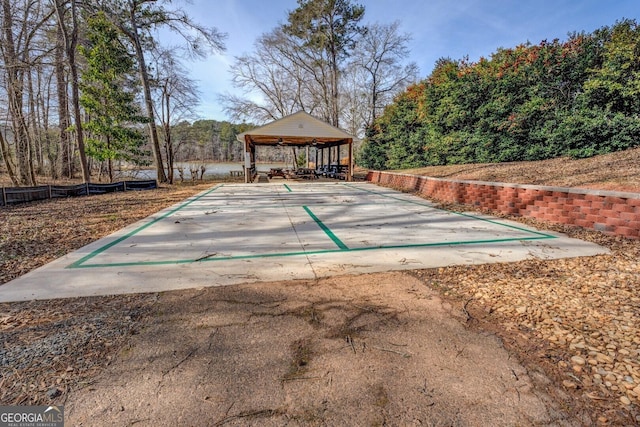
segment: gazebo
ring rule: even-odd
[[[348,145],[348,169],[346,179],[351,182],[353,174],[353,142],[358,139],[340,129],[318,119],[303,111],[295,113],[252,130],[239,134],[237,140],[244,143],[245,161],[245,183],[251,182],[257,173],[256,164],[256,146],[311,147],[316,148],[316,168],[320,164],[340,163],[340,150],[333,148]]]

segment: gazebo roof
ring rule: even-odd
[[[318,119],[303,111],[300,111],[265,125],[237,135],[238,141],[245,142],[249,142],[258,145],[281,145],[292,146],[317,145],[326,147],[337,145],[348,144],[358,139],[340,129]]]

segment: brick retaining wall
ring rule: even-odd
[[[517,216],[529,217],[554,223],[573,225],[630,238],[640,238],[640,193],[619,192],[543,186],[474,181],[451,180],[406,174],[378,171],[370,171],[367,176],[367,181],[374,183],[417,193],[428,198],[442,202],[457,203],[472,206],[476,209],[494,211]]]

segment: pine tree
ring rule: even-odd
[[[84,126],[89,135],[87,139],[87,154],[96,160],[107,163],[110,181],[113,182],[113,160],[124,160],[140,164],[143,152],[141,148],[145,140],[144,134],[135,125],[147,122],[147,118],[141,115],[135,102],[132,74],[134,70],[134,63],[120,39],[118,30],[106,18],[104,13],[100,12],[88,20],[88,46],[81,46],[80,51],[87,61],[87,69],[82,75],[80,85],[82,92],[80,102],[90,119]]]

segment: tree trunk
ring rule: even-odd
[[[0,154],[2,157],[10,178],[14,186],[18,186],[19,182],[18,178],[15,172],[15,168],[12,160],[11,155],[8,144],[7,144],[1,131],[0,132]]]
[[[134,44],[141,82],[142,83],[147,116],[149,120],[149,127],[152,149],[156,168],[157,178],[158,182],[167,182],[163,164],[157,129],[155,122],[155,117],[148,73],[143,50],[138,32],[138,26],[135,14],[136,12],[136,6],[132,4],[130,12],[131,31],[127,31],[123,29]]]
[[[3,18],[2,27],[4,31],[4,44],[2,53],[6,70],[6,83],[8,106],[12,121],[18,170],[17,173],[19,184],[29,186],[35,185],[29,160],[30,156],[30,144],[27,130],[27,126],[23,111],[23,100],[22,95],[24,88],[24,70],[19,60],[13,33],[13,20],[11,4],[9,0],[3,0],[2,5]]]
[[[34,87],[32,71],[27,69],[26,73],[27,77],[28,101],[28,122],[27,131],[29,136],[28,141],[29,145],[28,156],[30,179],[35,185],[36,181],[36,173],[41,173],[41,159],[38,155],[37,138],[39,127],[37,123],[37,112],[36,103],[34,95],[35,92]],[[31,63],[31,59],[28,51],[26,49],[24,59],[27,64]],[[36,161],[34,164],[34,158],[35,157]]]
[[[36,99],[36,103],[38,123],[38,138],[39,142],[37,156],[38,154],[39,167],[43,173],[47,174],[53,179],[58,179],[57,163],[58,151],[52,142],[49,130],[49,121],[51,90],[51,81],[53,74],[44,77],[42,68],[38,68],[38,79],[39,95]]]
[[[164,111],[162,115],[164,123],[163,127],[166,153],[167,167],[167,180],[169,184],[173,184],[174,178],[173,168],[174,164],[174,152],[172,144],[170,119],[171,115],[170,100],[171,98],[167,91],[167,86],[165,82],[164,93]]]
[[[78,26],[76,8],[76,0],[71,0],[72,24],[72,30],[70,40],[67,36],[67,53],[71,74],[72,96],[72,103],[73,103],[77,142],[82,172],[82,177],[84,182],[90,182],[90,174],[87,161],[85,148],[82,117],[80,109],[77,65],[75,57],[78,38]],[[63,26],[63,33],[67,34]]]
[[[109,183],[113,183],[114,182],[113,165],[113,160],[110,156],[107,160],[107,166],[109,179]],[[107,136],[106,141],[106,147],[110,147],[111,146],[110,142],[110,138],[111,137]]]
[[[69,103],[68,94],[68,87],[66,79],[64,61],[64,51],[65,47],[62,44],[64,37],[61,26],[58,26],[57,33],[57,41],[55,51],[55,70],[57,94],[59,109],[58,113],[59,139],[59,153],[58,157],[59,161],[59,170],[61,175],[69,178],[73,178],[73,166],[70,143],[70,136],[68,130],[71,122],[68,107]]]
[[[173,184],[174,180],[174,149],[170,139],[166,141],[165,149],[167,164],[167,179],[169,184]],[[171,130],[165,129],[165,134],[169,134]]]
[[[337,61],[337,54],[335,50],[335,46],[332,45],[331,54],[331,124],[336,127],[340,126],[339,125],[339,118],[340,114],[339,107],[339,67]]]
[[[77,143],[81,166],[83,182],[90,182],[90,176],[85,149],[82,119],[79,102],[78,74],[75,56],[78,39],[78,29],[76,0],[70,0],[72,19],[72,25],[71,34],[68,33],[64,16],[63,6],[64,0],[55,0],[55,5],[58,21],[64,40],[71,75],[70,77],[72,89],[72,100],[76,132]]]

